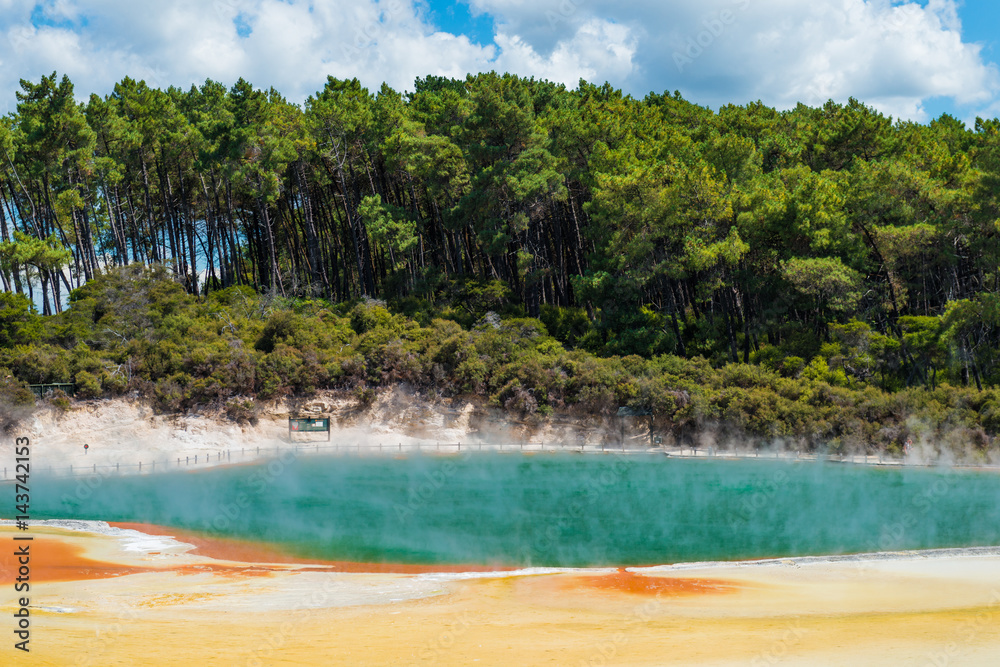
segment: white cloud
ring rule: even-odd
[[[410,89],[416,77],[431,74],[463,76],[468,72],[492,68],[497,49],[472,44],[466,36],[442,33],[426,22],[419,0],[177,0],[171,2],[137,3],[132,0],[49,0],[40,4],[45,25],[32,26],[32,4],[10,0],[0,0],[0,113],[15,109],[19,78],[35,80],[54,71],[70,76],[81,99],[91,92],[106,94],[125,76],[146,80],[150,85],[187,87],[210,78],[230,84],[242,76],[260,88],[273,86],[294,102],[300,102],[323,86],[328,75],[360,78],[364,84],[376,90],[384,80],[399,90]],[[241,37],[236,24],[250,28]]]
[[[574,84],[581,77],[598,83],[607,80],[633,94],[679,89],[690,99],[710,106],[759,99],[785,109],[800,101],[813,105],[854,96],[898,117],[924,120],[927,99],[945,97],[969,108],[995,109],[1000,82],[995,66],[985,63],[978,45],[963,42],[955,0],[928,0],[925,5],[897,0],[651,0],[466,0],[473,13],[488,13],[496,22],[495,44],[480,46],[463,36],[442,32],[430,22],[427,0],[178,0],[142,3],[125,0],[0,0],[0,112],[13,110],[18,77],[34,80],[54,70],[69,74],[82,98],[91,92],[106,93],[124,76],[144,79],[153,86],[190,86],[211,78],[230,84],[241,76],[261,87],[273,86],[297,103],[323,86],[327,75],[357,77],[374,90],[383,80],[401,91],[410,88],[415,77],[433,74],[461,77],[466,73],[494,69]],[[46,19],[33,27],[33,14]]]
[[[1000,84],[995,66],[985,63],[978,45],[963,42],[955,0],[930,0],[925,5],[897,0],[704,0],[697,3],[670,0],[468,0],[475,11],[491,13],[499,22],[504,35],[523,51],[533,50],[543,58],[556,53],[594,17],[613,22],[628,32],[635,50],[624,79],[613,82],[634,94],[679,89],[690,99],[713,106],[759,100],[785,109],[801,102],[816,106],[831,98],[842,102],[852,95],[898,117],[924,120],[923,103],[930,97],[950,97],[959,105],[985,104],[996,98]],[[594,71],[624,71],[591,63]]]
[[[519,36],[509,34],[502,29],[497,33],[495,40],[501,52],[496,64],[499,69],[544,78],[574,87],[581,78],[593,81],[621,81],[629,76],[633,69],[632,59],[635,52],[635,42],[628,29],[623,26],[597,19],[591,19],[580,26],[578,30],[571,38],[559,41],[551,53],[542,56]]]

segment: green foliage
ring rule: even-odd
[[[74,380],[76,387],[76,396],[83,399],[92,398],[99,398],[102,394],[102,389],[101,384],[97,377],[91,373],[85,370],[81,370],[74,376]]]
[[[39,340],[42,328],[40,319],[35,312],[34,306],[26,296],[7,292],[0,292],[0,347],[11,347],[17,345],[30,344]]]
[[[393,320],[393,316],[383,305],[376,303],[367,304],[362,303],[355,306],[350,313],[350,324],[355,333],[361,335],[378,328],[382,328],[389,327]]]
[[[439,315],[458,322],[466,327],[474,326],[492,313],[491,317],[523,315],[523,310],[512,303],[514,300],[511,288],[501,281],[459,280],[453,282],[444,290],[439,300]]]
[[[272,352],[277,344],[293,339],[302,327],[301,320],[291,311],[279,311],[271,316],[267,321],[262,332],[255,345],[255,349],[268,353]]]
[[[66,412],[70,410],[72,406],[70,399],[65,392],[60,389],[58,389],[47,395],[45,400],[49,405],[55,408],[60,412]]]
[[[800,294],[807,298],[813,307],[819,311],[834,314],[848,313],[855,309],[861,297],[861,276],[855,271],[843,265],[839,258],[817,258],[813,259],[791,259],[783,265],[783,275]]]
[[[379,195],[362,199],[358,208],[358,212],[375,241],[385,246],[394,260],[393,268],[398,269],[406,264],[402,259],[418,242],[416,222],[407,218],[402,210],[383,204]]]
[[[240,402],[340,388],[370,402],[379,388],[401,382],[434,395],[475,394],[519,415],[541,418],[560,410],[609,416],[623,405],[651,410],[681,438],[708,426],[844,449],[864,442],[889,449],[900,446],[910,415],[982,443],[1000,429],[994,393],[1000,374],[1000,120],[979,118],[972,129],[948,115],[925,125],[893,121],[857,100],[781,111],[756,103],[711,110],[667,93],[635,99],[606,84],[563,85],[492,72],[460,78],[422,77],[405,96],[384,85],[373,95],[356,79],[331,79],[301,107],[241,79],[229,88],[212,80],[186,91],[124,78],[110,95],[79,104],[68,77],[22,81],[16,111],[0,121],[0,207],[5,213],[0,252],[0,362],[21,382],[76,381],[88,397],[139,390],[166,411],[232,404],[234,419],[247,418]]]
[[[0,367],[0,430],[5,435],[10,434],[31,412],[35,405],[35,397],[27,383],[15,377],[8,367]]]
[[[72,253],[59,240],[54,234],[42,239],[36,238],[19,231],[14,231],[14,241],[0,241],[0,270],[7,272],[12,271],[13,267],[21,265],[32,267],[39,273],[46,273],[59,270],[68,265],[72,258]]]
[[[73,291],[70,296],[70,303],[89,302],[96,335],[107,344],[141,338],[149,340],[155,337],[157,327],[165,317],[191,305],[194,301],[161,265],[146,267],[136,264],[127,266],[111,268],[82,287]]]

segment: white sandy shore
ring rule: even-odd
[[[387,392],[362,413],[351,401],[326,393],[296,408],[284,402],[265,407],[256,425],[234,423],[215,413],[158,416],[143,402],[125,399],[75,402],[70,411],[40,410],[15,434],[31,438],[33,471],[61,474],[113,473],[146,473],[173,469],[244,463],[275,456],[280,452],[386,454],[417,451],[451,453],[478,449],[512,451],[580,451],[614,453],[621,450],[608,444],[618,437],[599,424],[548,422],[533,424],[511,424],[481,407],[465,402],[422,402],[400,392]],[[676,457],[731,457],[805,459],[816,458],[777,450],[765,452],[737,452],[712,449],[651,448],[640,432],[627,437],[629,452],[649,451]],[[288,416],[293,410],[302,415],[329,415],[333,427],[329,443],[324,433],[298,434],[289,439]],[[852,462],[891,465],[923,463],[916,457],[904,461],[858,456],[847,459]],[[13,478],[12,460],[1,465],[4,480]]]
[[[116,469],[120,472],[138,472],[140,462],[143,472],[173,468],[179,464],[185,467],[240,463],[273,456],[278,448],[372,445],[407,449],[431,442],[468,441],[470,430],[460,406],[453,414],[435,414],[429,410],[393,410],[391,399],[384,400],[385,419],[370,419],[361,424],[349,402],[326,397],[303,406],[303,415],[330,415],[333,426],[330,443],[322,433],[294,435],[294,442],[290,442],[287,421],[291,408],[286,404],[271,405],[255,425],[234,423],[217,414],[157,415],[143,402],[124,399],[76,402],[69,412],[40,409],[15,435],[30,437],[34,470],[66,473],[71,465],[75,471]]]
[[[104,578],[32,584],[32,665],[183,664],[270,665],[531,665],[535,664],[734,667],[738,665],[897,665],[920,667],[947,665],[995,665],[1000,645],[1000,549],[949,550],[730,563],[697,563],[633,569],[630,576],[604,568],[532,570],[496,573],[360,574],[316,570],[300,564],[235,564],[194,554],[182,540],[113,528],[102,522],[32,522],[36,551],[54,548],[51,539],[84,549],[86,557],[146,570]],[[659,588],[655,596],[607,585],[631,577]],[[0,645],[0,664],[23,664],[8,642]],[[0,603],[0,613],[10,619],[10,601]],[[12,534],[9,525],[0,525],[0,538]]]

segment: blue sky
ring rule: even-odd
[[[958,7],[958,14],[962,22],[962,35],[964,40],[971,43],[977,43],[983,46],[982,55],[984,60],[996,66],[1000,65],[1000,44],[997,39],[1000,35],[1000,3],[995,0],[964,0]],[[964,119],[973,110],[957,107],[951,99],[932,98],[927,102],[928,115],[932,118],[937,117],[942,113],[949,113]],[[1000,109],[995,108],[992,117],[1000,115]]]
[[[1000,4],[993,0],[966,0],[958,6],[959,15],[963,20],[963,34],[971,41],[982,42],[990,46],[992,59],[997,57],[996,48],[997,30],[1000,25]]]
[[[0,114],[14,110],[18,78],[36,79],[53,71],[70,75],[82,100],[92,92],[106,95],[123,76],[144,79],[153,86],[190,86],[210,78],[230,84],[241,76],[261,87],[274,86],[296,103],[322,87],[327,76],[358,77],[373,90],[384,81],[402,91],[410,88],[415,77],[430,74],[461,77],[467,73],[493,69],[564,82],[572,88],[581,79],[607,81],[633,95],[678,90],[690,100],[713,107],[756,100],[781,108],[856,97],[897,118],[927,121],[946,111],[965,121],[1000,115],[1000,49],[994,27],[1000,24],[1000,3],[983,0],[649,0],[169,0],[141,4],[130,0],[0,0]]]
[[[477,44],[485,45],[493,43],[494,29],[494,19],[492,15],[487,13],[478,13],[474,15],[468,3],[451,0],[433,0],[429,3],[430,17],[434,25],[441,30],[454,34],[464,34]]]

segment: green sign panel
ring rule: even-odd
[[[291,432],[328,432],[330,428],[329,418],[318,418],[314,419],[302,418],[289,418],[289,427]]]
[[[57,390],[61,390],[68,395],[75,395],[75,383],[51,383],[49,384],[35,384],[29,385],[32,392],[39,398],[44,398],[46,394]]]

